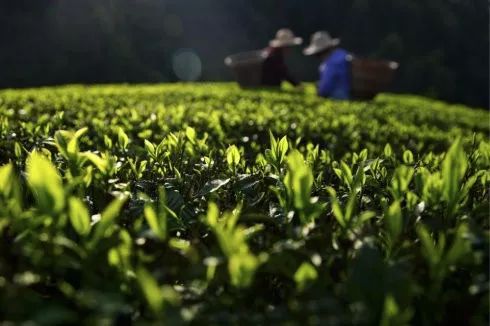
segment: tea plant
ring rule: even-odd
[[[411,96],[383,94],[370,102],[335,102],[316,98],[311,92],[262,90],[244,91],[231,84],[176,84],[136,86],[82,86],[0,91],[0,319],[8,323],[59,324],[140,324],[144,323],[191,324],[370,324],[393,325],[465,324],[480,325],[489,322],[488,291],[490,148],[488,112]]]

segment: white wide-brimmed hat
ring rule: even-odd
[[[284,47],[301,45],[303,41],[301,37],[296,37],[290,29],[284,28],[277,31],[275,39],[271,40],[268,44],[272,47]]]
[[[311,37],[310,45],[302,51],[304,55],[313,55],[334,47],[340,44],[340,39],[336,38],[332,38],[328,32],[324,31],[319,31],[314,33]]]

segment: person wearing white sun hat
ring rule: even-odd
[[[269,42],[269,46],[263,50],[263,55],[265,59],[262,66],[262,85],[266,86],[279,87],[283,81],[287,81],[295,86],[300,87],[300,83],[290,73],[286,65],[284,56],[288,48],[294,47],[302,44],[302,38],[296,37],[290,29],[284,28],[277,31],[275,38]]]
[[[320,75],[320,79],[317,86],[317,94],[322,97],[327,97],[335,99],[349,99],[351,90],[350,63],[350,54],[345,50],[338,47],[340,43],[340,39],[331,37],[327,31],[318,31],[311,36],[310,45],[303,50],[304,55],[309,56],[317,56],[322,62],[319,68]]]

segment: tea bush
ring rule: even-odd
[[[231,84],[175,84],[165,85],[66,87],[0,91],[0,319],[9,323],[56,324],[141,324],[159,322],[170,324],[257,324],[304,323],[310,325],[378,324],[382,325],[485,324],[489,321],[488,288],[490,145],[488,112],[407,95],[382,94],[370,102],[339,102],[317,99],[309,88],[306,93],[266,90],[244,91]]]

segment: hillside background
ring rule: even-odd
[[[323,0],[268,0],[42,0],[0,1],[0,88],[63,84],[68,83],[159,82],[176,81],[181,79],[218,81],[233,79],[223,62],[224,57],[232,53],[264,47],[280,27],[290,27],[307,42],[311,33],[320,29],[329,30],[334,36],[342,38],[344,48],[363,56],[386,58],[401,62],[401,68],[393,91],[414,93],[485,108],[489,108],[489,16],[488,2],[483,0]],[[290,59],[292,68],[302,80],[316,80],[317,62],[303,57],[297,48]]]

